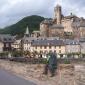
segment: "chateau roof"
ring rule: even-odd
[[[63,40],[36,40],[32,42],[32,45],[35,46],[59,46],[64,45],[64,44]]]
[[[83,42],[85,43],[85,38],[79,38],[81,39],[78,41]]]
[[[85,27],[85,19],[81,18],[74,18],[73,21],[72,26],[75,27]]]
[[[54,24],[51,26],[49,27],[54,29],[56,28],[57,29],[64,29],[64,27],[60,24]]]
[[[72,23],[72,27],[79,27],[80,26],[80,22],[78,21],[79,22],[74,22]]]
[[[45,20],[40,23],[43,24],[52,24],[52,21],[54,20],[50,19],[45,19]]]
[[[81,21],[80,23],[80,27],[85,27],[85,21]]]
[[[75,18],[79,18],[75,15],[68,15],[70,16],[65,16],[64,18],[68,19]]]
[[[73,22],[72,25],[74,27],[85,27],[85,21],[80,21],[76,22]]]
[[[73,40],[67,39],[67,41],[66,39],[64,43],[67,45],[79,45],[79,41],[77,40]]]

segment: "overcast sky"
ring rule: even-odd
[[[21,19],[26,16],[33,15],[40,15],[46,17],[53,17],[54,9],[54,8],[56,5],[58,3],[62,5],[62,10],[64,15],[67,15],[71,13],[71,12],[76,15],[81,17],[85,17],[85,5],[84,7],[85,3],[85,0],[59,0],[61,1],[57,0],[0,0],[0,27],[4,27],[9,25],[15,23]]]

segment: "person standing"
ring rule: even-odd
[[[55,53],[49,52],[51,53],[47,54],[47,62],[45,66],[44,74],[48,75],[46,74],[48,74],[48,69],[50,71],[51,75],[52,78],[55,74],[55,72],[57,68],[57,58]]]

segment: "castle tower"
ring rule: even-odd
[[[30,36],[29,29],[27,26],[26,31],[24,35],[25,37],[29,37]]]
[[[54,19],[56,19],[56,23],[59,24],[61,24],[62,10],[60,5],[58,5],[54,8],[54,12],[55,14]]]
[[[44,20],[40,25],[40,35],[43,37],[48,37],[49,33],[48,32],[48,27],[49,25],[48,20]]]

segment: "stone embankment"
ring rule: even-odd
[[[56,72],[56,76],[54,77],[50,77],[50,74],[49,74],[46,76],[42,74],[44,69],[44,65],[38,64],[31,64],[19,63],[10,61],[0,60],[0,68],[7,70],[10,72],[14,73],[14,74],[24,78],[27,80],[30,80],[34,82],[38,85],[85,85],[85,66],[82,64],[61,64],[58,66],[58,70]]]

